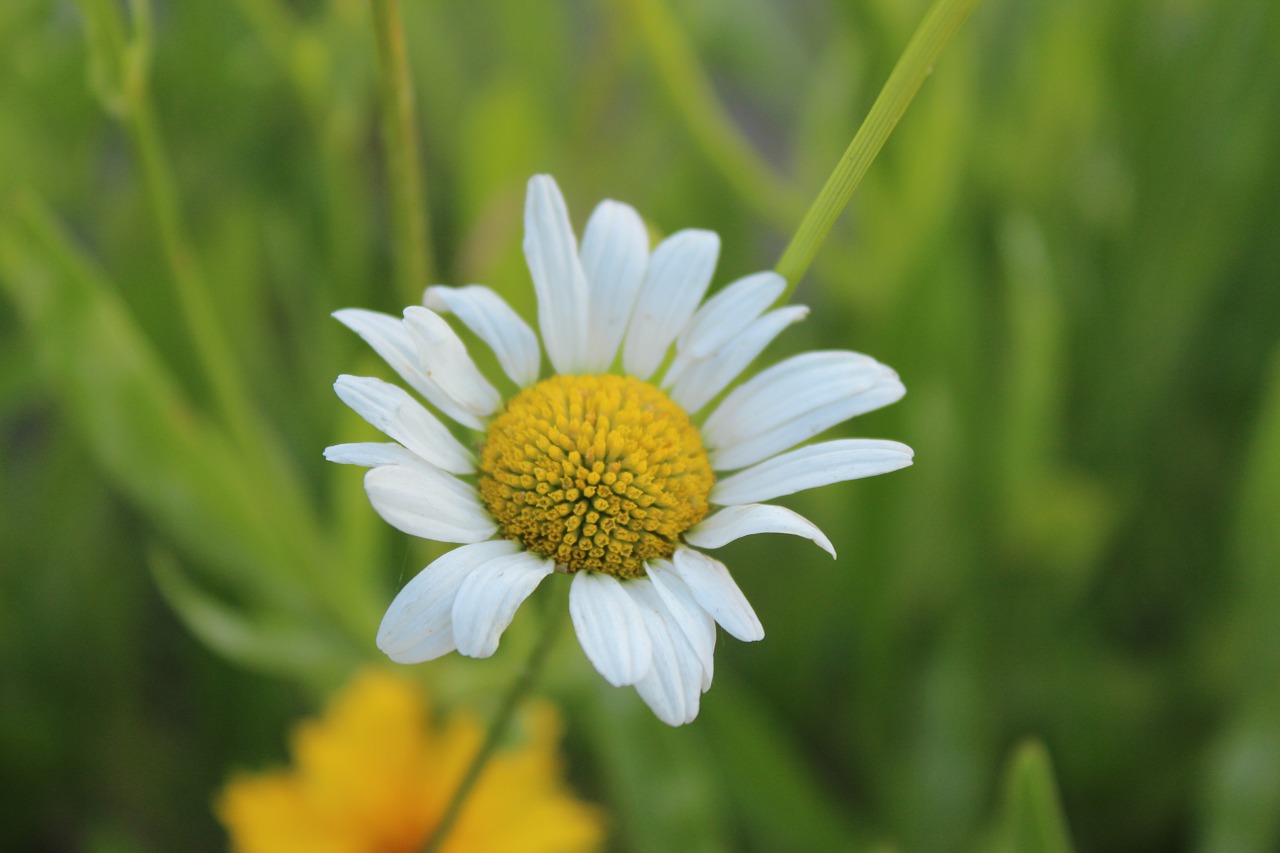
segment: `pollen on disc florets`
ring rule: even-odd
[[[531,551],[554,559],[559,567],[569,571],[592,570],[624,577],[644,576],[644,560],[671,557],[681,533],[704,518],[714,477],[699,435],[686,413],[656,387],[631,377],[608,375],[553,376],[519,393],[491,423],[480,456],[479,492],[507,538],[519,540]]]

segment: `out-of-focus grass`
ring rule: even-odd
[[[816,310],[772,354],[823,346],[863,349],[899,369],[910,391],[904,402],[840,428],[842,433],[900,438],[917,448],[917,466],[901,474],[829,488],[792,503],[832,535],[839,563],[789,540],[731,546],[725,556],[770,633],[761,645],[720,644],[716,683],[695,726],[668,731],[629,692],[605,688],[566,643],[549,686],[566,709],[571,765],[581,785],[614,813],[617,850],[1031,849],[1061,815],[1080,850],[1273,850],[1280,841],[1279,547],[1274,520],[1280,512],[1280,243],[1280,11],[1271,1],[986,2],[946,53],[796,294]],[[2,849],[213,849],[223,845],[207,804],[229,768],[282,758],[286,723],[372,650],[378,609],[430,553],[376,520],[353,472],[322,464],[320,448],[360,433],[328,387],[337,374],[382,369],[327,313],[349,304],[394,311],[419,297],[393,282],[369,13],[362,2],[154,4],[149,96],[193,254],[252,415],[236,429],[197,353],[129,126],[103,109],[104,77],[91,78],[83,10],[117,5],[8,0],[0,8],[0,773]],[[673,90],[643,4],[506,3],[406,3],[406,32],[417,89],[432,243],[441,282],[488,282],[532,317],[532,294],[519,250],[522,183],[536,170],[558,176],[578,223],[604,194],[634,203],[660,232],[693,225],[719,230],[725,244],[717,282],[772,265],[924,11],[918,2],[664,4],[739,140],[716,143]],[[530,638],[523,617],[492,662],[439,661],[416,671],[449,697],[487,708]],[[717,144],[746,146],[747,164],[717,155]]]

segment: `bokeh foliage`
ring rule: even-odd
[[[791,503],[828,531],[842,558],[833,565],[802,541],[739,542],[724,555],[770,633],[760,645],[720,644],[716,683],[693,727],[668,731],[630,693],[605,687],[570,643],[561,643],[547,687],[567,714],[569,757],[580,789],[612,812],[616,850],[1063,850],[1141,851],[1277,849],[1280,837],[1280,165],[1280,7],[1270,0],[987,0],[943,58],[796,294],[815,311],[770,353],[832,346],[866,351],[899,369],[910,392],[903,402],[839,430],[902,439],[917,449],[917,466],[900,474],[828,488]],[[375,653],[371,633],[392,591],[433,554],[375,518],[352,471],[322,463],[323,446],[367,434],[330,392],[335,375],[383,370],[327,313],[350,304],[395,312],[421,295],[393,277],[369,8],[359,0],[211,3],[9,0],[0,5],[0,805],[0,849],[119,851],[223,847],[207,804],[229,769],[280,760],[287,723]],[[700,225],[723,235],[719,282],[772,265],[925,10],[921,2],[490,2],[406,2],[437,281],[490,283],[530,317],[533,299],[519,249],[523,181],[539,170],[558,176],[578,225],[604,195],[632,202],[659,232]],[[518,664],[534,617],[522,614],[493,661],[443,660],[414,670],[439,695],[486,710]]]

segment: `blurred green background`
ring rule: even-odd
[[[720,643],[715,683],[692,727],[667,730],[636,699],[593,676],[573,642],[562,642],[546,686],[567,717],[565,748],[576,788],[611,812],[616,851],[1063,850],[1058,807],[1078,850],[1280,851],[1280,7],[1272,0],[986,0],[948,49],[795,295],[815,310],[765,357],[819,347],[864,350],[900,370],[909,396],[835,432],[900,439],[917,449],[914,469],[788,500],[832,536],[840,562],[785,536],[731,545],[723,555],[769,631],[763,644]],[[394,274],[370,9],[359,0],[262,0],[135,4],[3,0],[0,20],[0,849],[22,851],[216,850],[226,847],[209,802],[230,771],[283,761],[287,727],[366,660],[381,609],[433,552],[376,519],[352,470],[323,463],[322,447],[370,434],[330,391],[338,373],[388,373],[328,312],[351,305],[397,312],[421,293]],[[408,1],[405,28],[417,99],[436,281],[492,284],[531,318],[532,292],[520,252],[523,182],[541,170],[557,176],[579,229],[600,197],[632,202],[659,231],[706,226],[724,239],[716,284],[773,265],[926,9],[919,0],[477,3]],[[492,661],[441,660],[413,671],[439,695],[486,713],[518,665],[536,619],[522,614]]]

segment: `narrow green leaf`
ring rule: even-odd
[[[1208,853],[1226,853],[1238,850],[1272,850],[1280,843],[1280,763],[1280,644],[1276,643],[1275,607],[1280,598],[1280,527],[1275,522],[1280,513],[1280,353],[1278,349],[1246,462],[1238,500],[1232,554],[1237,583],[1232,604],[1224,620],[1225,656],[1234,662],[1236,701],[1232,716],[1210,749],[1201,789],[1204,817],[1199,849]]]
[[[1201,791],[1204,817],[1198,849],[1204,853],[1231,853],[1235,851],[1274,850],[1280,842],[1280,775],[1275,771],[1280,765],[1280,692],[1273,681],[1266,690],[1270,695],[1260,695],[1252,707],[1245,709],[1211,748]]]
[[[1029,212],[1013,211],[1005,216],[998,234],[998,245],[1005,276],[1005,309],[1008,319],[1008,344],[1004,359],[1003,405],[995,422],[1002,430],[999,461],[1005,495],[1005,537],[1018,559],[1052,563],[1060,578],[1076,589],[1083,585],[1117,519],[1115,501],[1101,486],[1063,464],[1064,428],[1066,422],[1066,323],[1053,265],[1042,225]]]
[[[0,220],[0,282],[17,305],[54,392],[104,470],[149,515],[203,565],[217,568],[220,581],[248,595],[292,609],[302,607],[310,591],[299,580],[319,563],[319,545],[289,534],[295,525],[282,521],[268,485],[187,400],[156,356],[111,288],[78,252],[39,203],[29,199],[17,215]]]
[[[149,80],[151,22],[148,3],[131,1],[129,22],[112,0],[80,0],[92,54],[100,59],[94,64],[120,68],[121,118],[133,144],[135,158],[152,211],[155,229],[170,269],[170,275],[194,349],[221,416],[240,453],[250,456],[266,469],[282,462],[272,435],[266,431],[252,403],[233,338],[219,318],[213,288],[204,273],[186,216],[178,182]],[[109,111],[113,110],[109,93],[102,97]],[[287,476],[282,468],[276,475]]]
[[[120,58],[127,51],[127,36],[121,24],[120,18],[110,5],[100,0],[80,3],[88,50],[88,75],[89,87],[96,95],[107,112],[120,118],[126,113],[128,101],[124,71]]]
[[[1048,752],[1039,741],[1027,741],[1017,748],[1006,770],[1003,809],[992,850],[1001,853],[1071,853],[1073,848],[1061,806]]]
[[[610,690],[598,684],[582,693],[586,700],[579,716],[608,791],[608,800],[618,826],[614,834],[622,849],[638,853],[718,853],[730,851],[716,776],[704,744],[688,728],[672,729],[657,721],[631,691]]]
[[[753,850],[845,851],[870,849],[870,840],[855,828],[798,751],[790,736],[770,717],[751,694],[723,673],[717,675],[714,699],[702,710],[702,718],[730,804],[745,837],[752,839]]]
[[[788,281],[788,288],[781,301],[788,299],[812,262],[818,250],[869,168],[927,77],[933,70],[944,48],[980,0],[935,0],[902,54],[859,129],[809,210],[777,264],[776,271]]]
[[[277,616],[256,618],[249,613],[219,600],[202,589],[188,577],[172,554],[157,547],[149,556],[149,569],[162,595],[191,633],[207,646],[232,662],[263,672],[313,680],[335,681],[358,663],[359,655],[354,649],[336,643],[332,635],[319,632],[292,618]]]
[[[434,265],[431,249],[419,145],[415,99],[400,0],[375,0],[371,5],[377,47],[378,81],[382,114],[382,139],[386,160],[388,194],[391,200],[391,218],[396,256],[396,271],[402,294],[407,298],[415,298],[425,284],[433,280],[432,270]]]
[[[1239,606],[1234,621],[1253,633],[1241,639],[1244,644],[1240,651],[1251,659],[1253,668],[1248,674],[1259,685],[1276,684],[1275,677],[1280,671],[1280,644],[1275,642],[1275,604],[1280,598],[1280,525],[1275,524],[1280,512],[1280,351],[1279,347],[1273,360],[1267,389],[1245,465],[1238,499],[1234,533],[1231,545],[1231,558],[1238,574],[1240,587]]]
[[[728,183],[763,216],[781,224],[788,224],[803,211],[803,200],[763,159],[740,131],[718,99],[706,74],[700,66],[686,35],[663,0],[630,0],[618,7],[628,15],[628,21],[651,55],[657,71],[693,136],[715,168],[720,169]]]

